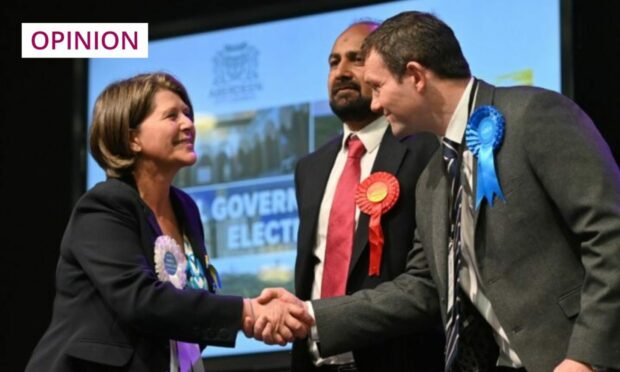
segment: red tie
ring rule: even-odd
[[[349,137],[346,144],[348,148],[348,157],[343,171],[339,179],[330,212],[327,235],[321,294],[321,298],[344,295],[353,244],[353,238],[355,226],[355,202],[354,197],[356,188],[360,181],[360,159],[366,151],[362,142],[356,137]]]

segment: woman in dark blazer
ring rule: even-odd
[[[256,317],[269,316],[285,309],[234,296],[214,295],[218,282],[206,254],[202,225],[196,205],[187,194],[171,185],[175,175],[181,168],[195,163],[193,109],[185,88],[172,76],[162,73],[140,75],[111,84],[96,100],[90,136],[91,153],[107,175],[107,180],[90,189],[76,204],[62,240],[56,275],[56,293],[51,324],[34,351],[25,371],[203,371],[200,355],[201,346],[208,344],[232,347],[243,320],[248,328]],[[290,317],[282,327],[296,329],[302,326]]]

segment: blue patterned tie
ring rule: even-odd
[[[450,204],[450,237],[448,251],[448,292],[449,296],[448,300],[446,330],[445,372],[449,372],[457,356],[459,340],[461,307],[461,290],[459,277],[459,273],[461,266],[461,242],[460,231],[462,188],[459,175],[459,164],[458,157],[460,145],[444,137],[442,146],[443,156],[447,171],[448,177],[451,183]]]

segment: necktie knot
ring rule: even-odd
[[[458,162],[459,144],[445,137],[444,137],[442,141],[443,142],[442,147],[443,157],[448,175],[453,179],[455,179],[458,173]]]
[[[358,159],[360,158],[365,154],[366,150],[361,140],[356,136],[353,135],[347,138],[346,144],[348,149],[348,157],[350,158],[354,158]]]

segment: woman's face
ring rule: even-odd
[[[181,167],[194,164],[197,158],[194,148],[195,128],[190,115],[190,109],[178,95],[168,90],[159,90],[153,98],[154,110],[132,133],[132,150],[138,154],[137,166],[149,164],[162,171],[171,171],[176,173]]]

